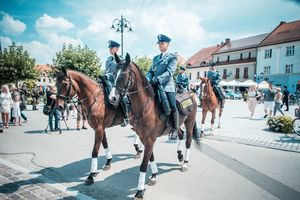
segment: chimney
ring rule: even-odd
[[[230,42],[230,38],[226,38],[225,40],[225,44],[228,44]]]
[[[285,21],[281,21],[280,24],[281,25],[287,23]]]

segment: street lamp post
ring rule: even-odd
[[[121,34],[121,50],[122,48],[121,54],[123,57],[123,35],[125,30],[129,30],[127,31],[131,32],[133,31],[131,26],[131,22],[129,21],[121,15],[121,18],[119,19],[117,18],[113,20],[112,24],[111,29],[117,29],[116,32],[120,32]]]

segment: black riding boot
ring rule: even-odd
[[[127,102],[125,98],[123,98],[121,102],[121,105],[124,117],[123,122],[121,125],[122,127],[126,127],[128,123],[128,109]]]
[[[178,135],[179,121],[179,114],[178,110],[172,113],[172,117],[173,127],[170,133],[169,139],[172,140],[176,140]]]

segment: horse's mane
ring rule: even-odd
[[[78,75],[81,76],[82,76],[87,79],[93,82],[95,84],[99,84],[97,82],[85,74],[79,71],[75,70],[68,69],[67,71]]]
[[[146,86],[150,85],[149,81],[148,80],[143,73],[136,63],[132,62],[135,67],[137,70],[141,78],[143,85]],[[154,96],[154,92],[153,87],[148,87],[146,90],[148,94],[150,97]]]

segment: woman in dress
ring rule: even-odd
[[[12,100],[11,95],[9,91],[9,89],[7,85],[3,85],[1,88],[0,101],[0,110],[2,118],[4,128],[8,128],[9,126],[8,121],[9,123],[9,114],[11,110]]]
[[[257,99],[260,95],[258,91],[256,90],[256,86],[252,85],[253,86],[250,86],[248,93],[248,108],[251,113],[250,118],[251,119],[253,119],[255,110],[257,103]]]

